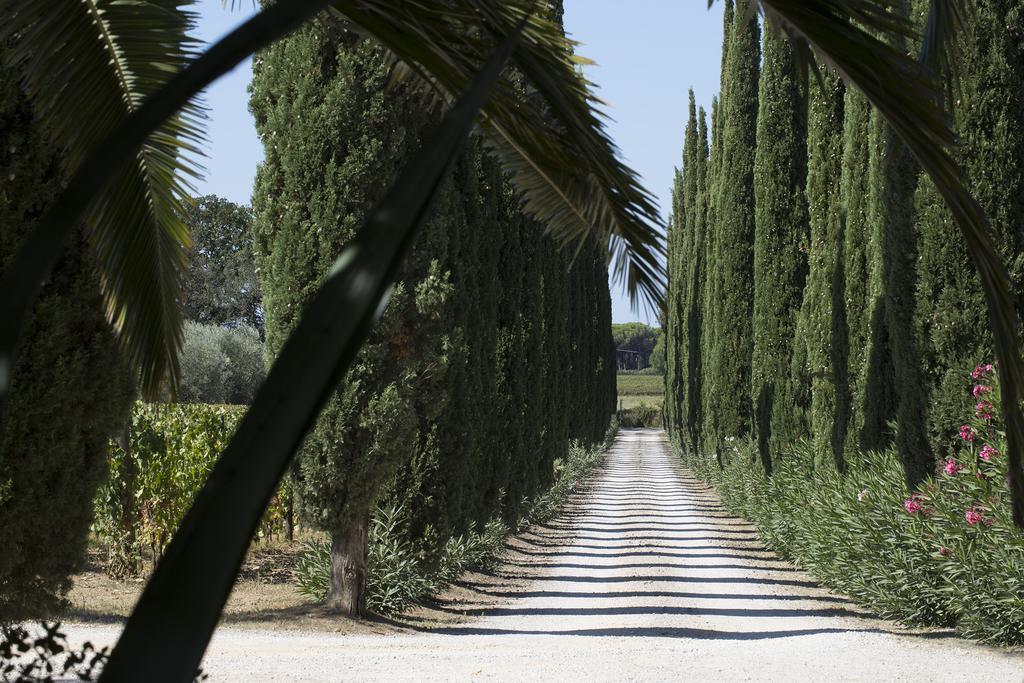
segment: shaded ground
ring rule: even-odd
[[[751,525],[724,512],[711,490],[688,474],[668,455],[663,433],[655,430],[622,431],[604,468],[587,491],[569,504],[561,517],[512,541],[503,566],[491,575],[469,575],[431,608],[413,614],[401,623],[372,625],[379,632],[335,634],[313,627],[277,631],[228,625],[218,630],[203,666],[213,680],[355,680],[526,679],[612,680],[684,679],[739,680],[1022,680],[1024,654],[970,644],[945,631],[911,631],[873,617],[843,598],[826,592],[803,574],[762,548]],[[81,625],[68,628],[72,636],[110,642],[118,631],[113,625]]]

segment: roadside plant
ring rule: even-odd
[[[894,449],[878,452],[848,453],[846,472],[815,467],[810,446],[798,443],[782,458],[769,478],[753,466],[754,447],[740,440],[728,446],[722,469],[712,461],[686,456],[687,464],[714,485],[726,507],[754,522],[765,545],[810,571],[818,581],[852,597],[882,617],[928,626],[955,626],[961,634],[981,641],[1011,645],[1024,645],[1024,538],[1013,523],[1005,457],[1006,437],[999,410],[969,416],[961,428],[961,443],[936,464],[935,472],[912,490],[907,488],[902,464]],[[994,406],[1000,406],[1001,386],[990,364],[976,368],[971,392],[990,395]]]

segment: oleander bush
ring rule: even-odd
[[[848,455],[846,472],[813,467],[814,453],[808,444],[798,444],[779,461],[769,477],[761,467],[752,467],[757,449],[750,440],[727,440],[721,468],[716,461],[698,456],[683,456],[698,474],[715,486],[726,508],[753,521],[766,545],[808,570],[822,583],[852,597],[881,616],[915,624],[956,627],[963,635],[990,643],[1024,645],[1024,535],[1013,525],[1006,477],[1005,436],[999,414],[999,384],[991,365],[982,365],[973,372],[975,412],[959,426],[960,444],[941,461],[939,469],[911,491],[906,486],[903,467],[894,450]]]

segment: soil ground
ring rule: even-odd
[[[943,630],[912,630],[875,618],[848,600],[818,587],[808,576],[763,549],[751,525],[726,513],[710,489],[694,478],[669,455],[663,432],[654,429],[622,431],[591,486],[568,504],[559,518],[511,540],[502,565],[491,574],[469,574],[431,605],[399,621],[343,626],[301,603],[270,609],[246,607],[242,582],[223,625],[218,629],[203,665],[211,681],[468,680],[773,680],[1024,681],[1024,653],[975,645]],[[108,644],[117,639],[119,624],[67,623],[70,638]],[[247,619],[248,612],[262,613],[264,617]]]

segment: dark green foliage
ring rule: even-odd
[[[914,326],[917,248],[913,215],[913,198],[917,167],[909,152],[877,111],[872,111],[870,125],[869,222],[881,235],[881,294],[891,374],[875,373],[871,380],[876,383],[891,382],[891,394],[894,398],[893,414],[897,422],[894,444],[904,463],[909,484],[917,484],[931,469],[934,462],[926,437],[926,402],[921,377],[919,344]]]
[[[614,324],[611,327],[613,340],[616,350],[622,350],[631,351],[641,356],[646,362],[642,364],[640,370],[648,364],[658,340],[660,332],[658,328],[653,327],[637,322]]]
[[[1024,99],[1024,3],[1019,0],[985,0],[972,5],[959,52],[960,88],[952,107],[960,140],[958,155],[967,172],[971,192],[983,206],[991,222],[995,244],[1008,264],[1019,298],[1024,291]],[[992,338],[978,276],[967,254],[963,237],[930,182],[923,179],[917,193],[916,220],[920,233],[917,310],[924,362],[924,379],[929,395],[929,437],[941,454],[955,444],[955,417],[971,404],[971,396],[963,390],[962,377],[977,364],[992,358]]]
[[[708,130],[705,112],[700,107],[697,119],[697,151],[694,161],[694,172],[697,177],[691,222],[694,227],[689,257],[688,278],[689,285],[685,305],[685,323],[688,345],[686,376],[688,401],[685,422],[687,441],[691,449],[695,451],[699,448],[704,408],[704,393],[702,385],[704,341],[703,336],[704,320],[703,297],[707,285],[706,242],[709,229],[708,208],[710,195],[708,189],[709,157]]]
[[[717,206],[714,266],[716,285],[713,304],[717,309],[715,314],[713,348],[709,368],[716,396],[717,432],[723,436],[741,436],[749,433],[751,426],[750,363],[753,346],[752,328],[754,213],[754,170],[760,53],[760,33],[756,16],[736,11],[726,62],[725,80],[728,84],[723,101],[721,164],[716,183]]]
[[[837,73],[822,73],[822,83],[810,78],[807,135],[808,155],[807,198],[810,235],[807,278],[802,305],[799,337],[804,339],[806,354],[792,381],[810,385],[809,425],[818,466],[842,465],[845,434],[843,408],[846,397],[846,340],[844,296],[842,224],[840,218],[839,188],[843,151],[843,85]]]
[[[685,128],[682,173],[677,173],[673,196],[673,216],[674,240],[670,247],[670,277],[676,280],[668,306],[676,340],[673,378],[668,382],[669,390],[666,412],[672,419],[673,440],[687,450],[694,448],[686,428],[688,415],[694,400],[690,366],[695,349],[690,328],[687,303],[696,290],[694,250],[698,233],[702,228],[696,221],[696,200],[699,171],[697,160],[699,156],[696,105],[692,88],[689,93],[688,120]]]
[[[871,230],[867,210],[869,153],[868,138],[870,107],[863,95],[853,89],[845,93],[843,164],[841,178],[844,242],[843,247],[844,260],[843,267],[845,291],[848,359],[847,368],[850,403],[845,439],[845,450],[856,449],[868,443],[877,445],[877,437],[862,439],[866,413],[878,414],[868,402],[866,382],[868,378],[868,352],[871,347],[871,312],[876,300],[869,297],[869,277],[868,246]]]
[[[715,295],[718,280],[714,259],[718,233],[716,201],[721,154],[721,107],[719,99],[712,99],[712,118],[713,134],[706,176],[706,189],[704,203],[706,211],[706,218],[703,251],[703,286],[699,295],[700,340],[699,353],[701,360],[700,379],[701,407],[699,418],[700,442],[697,447],[713,453],[717,449],[716,397],[714,380],[710,372],[714,348],[714,324],[717,309]],[[732,4],[727,4],[726,9],[728,11]]]
[[[941,470],[925,478],[916,488],[908,488],[903,459],[894,447],[849,458],[846,472],[817,467],[812,449],[797,445],[778,464],[770,477],[748,465],[753,444],[743,444],[727,453],[725,468],[711,467],[702,458],[687,459],[698,474],[715,485],[727,509],[753,521],[766,545],[806,569],[822,583],[854,598],[882,617],[931,626],[955,627],[967,637],[1007,645],[1024,644],[1024,597],[1019,589],[1024,577],[1024,565],[1014,559],[1024,552],[1024,538],[1013,524],[1009,489],[1004,485],[1007,468],[1005,433],[998,408],[981,418],[968,405],[967,412],[954,418],[953,425],[968,424],[975,430],[974,442],[965,442],[957,456],[949,458]],[[986,397],[999,407],[1000,388],[995,374],[989,369],[976,379],[987,388]],[[969,374],[960,379],[965,390],[971,386]]]
[[[577,251],[560,252],[541,224],[524,213],[519,195],[480,142],[472,139],[435,199],[432,216],[408,258],[389,305],[359,357],[307,438],[294,474],[303,521],[330,534],[334,576],[328,605],[357,614],[366,568],[370,513],[375,503],[416,511],[401,529],[426,566],[440,567],[450,538],[481,532],[496,519],[514,527],[555,479],[555,462],[566,455],[571,438],[590,445],[603,441],[615,401],[615,368],[607,274],[607,246],[588,241]],[[326,21],[266,50],[256,65],[252,106],[267,152],[255,193],[255,247],[266,307],[268,357],[272,358],[320,280],[353,235],[365,212],[438,116],[425,103],[401,88],[385,88],[390,68],[381,50]]]
[[[806,246],[808,237],[808,224],[805,185],[807,170],[806,124],[803,103],[791,49],[783,36],[769,27],[764,36],[764,61],[760,84],[754,183],[755,211],[752,382],[750,395],[753,402],[754,426],[761,461],[767,469],[794,440],[802,436],[795,421],[793,406],[796,390],[792,383],[791,369],[795,334],[796,313],[799,309],[807,272]]]
[[[252,249],[252,213],[250,209],[213,195],[199,197],[189,209],[186,222],[191,232],[192,246],[189,256],[188,272],[182,287],[184,317],[188,320],[211,324],[246,324],[263,331],[263,317]]]
[[[0,429],[0,622],[18,621],[54,612],[70,585],[70,575],[82,565],[92,511],[92,495],[104,479],[109,437],[124,426],[133,393],[129,374],[106,318],[97,273],[83,233],[77,231],[38,298],[21,340],[22,351],[13,370],[13,386]],[[17,74],[0,68],[0,246],[0,271],[6,266],[60,187],[65,174],[62,161],[35,122],[31,104],[23,95]]]
[[[366,40],[359,40],[337,25],[324,23],[304,30],[264,51],[255,66],[251,106],[267,153],[258,175],[254,199],[254,244],[266,309],[268,359],[273,359],[297,321],[306,302],[362,222],[364,212],[387,187],[405,157],[416,147],[420,128],[428,122],[422,102],[385,90],[390,73],[382,51]],[[388,307],[343,383],[329,400],[303,448],[296,466],[296,490],[303,517],[309,525],[331,533],[340,555],[351,555],[356,575],[343,579],[349,613],[362,612],[358,600],[365,562],[365,537],[369,514],[383,486],[418,443],[415,396],[445,370],[439,316],[451,289],[447,273],[422,250],[408,261],[393,292]],[[435,219],[426,226],[419,244],[429,243],[441,226]],[[443,212],[453,193],[443,188],[436,205]]]

